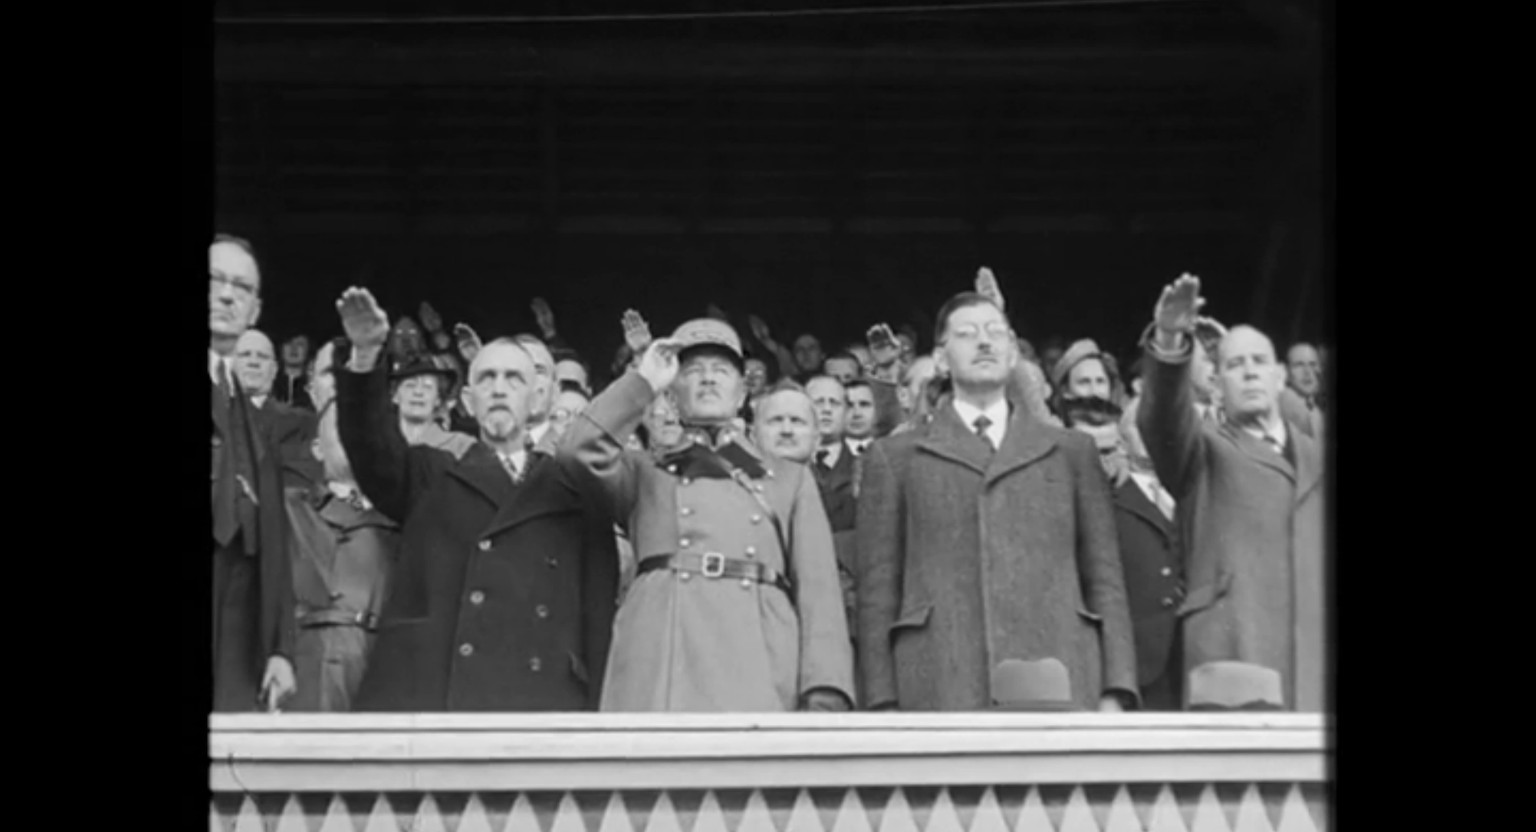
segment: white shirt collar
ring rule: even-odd
[[[530,429],[528,433],[530,445],[536,445],[540,442],[551,427],[551,423],[547,420]]]
[[[828,452],[826,458],[825,464],[828,468],[832,468],[836,466],[841,455],[844,445],[844,440],[840,440],[829,445],[821,445],[813,456],[813,459],[819,458],[823,451]]]
[[[976,419],[984,415],[991,421],[986,431],[995,448],[1001,448],[1003,438],[1006,433],[1009,414],[1007,398],[1002,398],[984,410],[975,407],[956,398],[952,401],[954,409],[967,429],[974,433]]]
[[[231,389],[237,389],[233,369],[232,359],[226,359],[211,348],[209,348],[209,374],[210,380],[214,385],[219,385],[219,374],[221,369]]]
[[[861,439],[849,439],[845,440],[851,451],[858,455],[862,454],[873,440],[873,437]]]
[[[1261,442],[1265,442],[1265,435],[1273,435],[1279,443],[1279,448],[1283,450],[1288,441],[1288,429],[1283,418],[1278,421],[1278,428],[1273,434],[1269,434],[1260,426],[1244,426],[1242,429]]]
[[[519,449],[508,454],[497,454],[502,461],[504,465],[509,460],[520,475],[526,474],[527,470],[527,466],[528,452],[523,449]]]

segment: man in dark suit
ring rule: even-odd
[[[537,374],[532,357],[521,345],[506,339],[487,343],[475,356],[461,396],[479,425],[479,441],[458,460],[444,450],[406,444],[390,406],[388,369],[380,359],[390,330],[387,318],[367,290],[349,289],[337,304],[352,350],[345,368],[334,373],[341,442],[362,492],[382,514],[402,524],[403,539],[391,589],[380,616],[378,636],[358,693],[357,711],[571,711],[596,709],[600,699],[615,610],[619,566],[609,500],[577,464],[527,449],[524,435]]]
[[[272,395],[279,401],[294,408],[314,411],[318,410],[308,395],[309,378],[308,367],[310,359],[310,343],[307,337],[301,334],[294,336],[282,344],[281,350],[282,366],[276,377]]]
[[[235,343],[259,318],[261,275],[250,243],[239,238],[220,234],[210,247],[210,341],[208,363],[212,402],[212,455],[213,579],[212,610],[214,711],[248,711],[263,707],[273,709],[296,689],[291,659],[293,642],[292,586],[285,545],[286,529],[279,455],[267,422],[260,417],[236,376],[232,362]]]

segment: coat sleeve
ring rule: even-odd
[[[896,384],[888,381],[873,379],[868,380],[874,399],[875,413],[874,437],[887,437],[901,423],[903,415]]]
[[[1101,636],[1102,686],[1097,695],[1117,690],[1134,702],[1139,702],[1134,641],[1112,498],[1107,479],[1099,462],[1096,445],[1086,435],[1074,434],[1069,447],[1074,473],[1077,538],[1077,564],[1084,600],[1089,610],[1101,617]]]
[[[557,455],[575,462],[598,480],[611,499],[614,516],[622,523],[627,523],[638,496],[638,468],[632,455],[624,453],[625,442],[639,425],[655,394],[649,383],[634,370],[630,370],[596,397],[584,412],[573,420],[557,449]]]
[[[265,658],[277,655],[293,659],[296,634],[294,588],[288,546],[288,523],[282,481],[280,453],[269,430],[258,429],[253,441],[267,444],[257,470],[259,494],[258,517],[259,560],[258,564],[260,637],[264,655],[258,674],[264,672]]]
[[[1138,406],[1137,425],[1160,482],[1180,501],[1188,496],[1194,484],[1195,474],[1202,468],[1207,451],[1201,426],[1194,408],[1193,392],[1190,381],[1190,364],[1193,351],[1193,340],[1187,335],[1184,347],[1177,355],[1164,357],[1152,345],[1153,329],[1149,326],[1142,339],[1146,356],[1143,394]]]
[[[899,481],[884,442],[877,441],[866,450],[857,509],[858,522],[856,535],[858,628],[857,644],[864,708],[894,706],[897,702],[895,671],[889,636],[891,626],[895,621],[900,601],[903,557],[902,520],[904,509]]]
[[[398,524],[404,525],[422,488],[437,471],[447,466],[454,458],[446,452],[424,447],[411,448],[405,441],[389,401],[387,363],[381,360],[372,372],[358,374],[342,366],[335,367],[338,429],[343,447],[360,489],[381,513]]]
[[[798,692],[803,695],[816,688],[831,688],[843,693],[851,705],[855,704],[852,647],[849,637],[832,531],[815,482],[808,469],[801,468],[789,525],[792,564],[800,629],[800,675]]]

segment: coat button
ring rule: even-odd
[[[1163,567],[1161,570],[1161,574],[1166,577],[1171,575],[1172,571],[1170,567]]]
[[[546,558],[546,563],[549,568],[554,568],[558,566],[558,560],[553,557]]]
[[[741,585],[743,589],[750,589],[752,582],[750,579],[745,578],[741,580]]]
[[[684,571],[679,573],[679,579],[683,581],[687,581],[691,578],[691,573]]]
[[[691,479],[688,477],[683,477],[681,480],[681,485],[686,486],[691,485]]]
[[[755,514],[751,516],[751,522],[755,524],[760,523],[762,518],[760,514]]]
[[[474,651],[473,645],[466,643],[459,646],[459,652],[461,656],[467,657],[472,655]]]
[[[549,618],[549,611],[547,606],[541,604],[536,607],[536,614],[540,619]]]
[[[1171,597],[1167,597],[1162,600],[1162,605],[1166,608],[1170,608],[1174,605],[1174,601]]]
[[[484,600],[484,592],[477,590],[470,593],[469,599],[473,605],[480,605]]]
[[[487,540],[483,540],[479,542],[478,547],[480,551],[489,551],[492,546],[491,541]]]
[[[541,660],[537,657],[532,657],[528,663],[529,669],[534,672],[540,672],[542,665]]]
[[[749,546],[745,548],[745,553],[748,557],[752,557],[756,555],[756,550],[754,546]]]
[[[680,547],[687,548],[690,544],[690,539],[685,537],[680,540]]]
[[[693,513],[693,509],[690,507],[682,507],[680,510],[680,514],[683,516],[691,516]]]

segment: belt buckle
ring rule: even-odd
[[[704,577],[713,578],[721,578],[725,573],[726,559],[723,554],[716,552],[703,553],[701,573]]]

